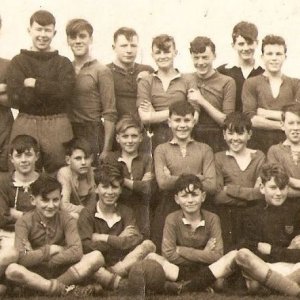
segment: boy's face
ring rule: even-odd
[[[191,133],[193,129],[195,124],[195,120],[193,115],[192,114],[188,114],[184,116],[178,115],[174,113],[169,117],[168,122],[170,128],[171,128],[173,135],[173,137],[178,139],[179,140],[186,140],[190,138],[191,137]]]
[[[87,30],[83,30],[79,32],[78,32],[76,36],[74,37],[68,36],[67,39],[68,44],[70,47],[74,55],[74,57],[84,57],[89,55],[90,47],[91,43],[92,45],[92,38],[89,34]]]
[[[282,130],[284,131],[287,138],[292,144],[299,144],[300,142],[300,117],[297,115],[291,112],[286,112],[285,115],[285,121],[281,123]]]
[[[66,156],[66,161],[67,163],[70,167],[73,172],[79,175],[87,174],[91,166],[93,159],[92,160],[92,155],[88,157],[87,158],[83,150],[79,149],[75,149],[72,153],[72,155],[70,156]]]
[[[270,205],[277,206],[281,206],[285,201],[287,197],[288,191],[288,185],[281,189],[279,188],[274,180],[273,176],[271,179],[264,184],[261,184],[260,189],[261,193],[264,194],[266,203]]]
[[[138,129],[134,127],[129,127],[123,132],[121,132],[116,135],[116,139],[118,143],[119,143],[122,150],[129,154],[133,154],[137,152],[140,144],[142,140],[142,136],[139,129]]]
[[[129,40],[123,35],[118,35],[116,42],[112,45],[114,52],[115,50],[116,58],[120,63],[125,65],[129,65],[129,66],[133,64],[135,60],[137,55],[138,45],[138,37],[134,36]]]
[[[283,64],[286,58],[286,55],[284,51],[284,47],[283,45],[273,44],[268,44],[264,46],[264,52],[261,56],[265,66],[266,70],[271,73],[276,73],[280,72]]]
[[[156,64],[159,69],[163,69],[167,70],[173,67],[174,61],[175,58],[177,54],[177,50],[175,49],[173,43],[171,42],[166,43],[166,50],[159,49],[154,43],[152,50],[152,57]]]
[[[235,153],[238,153],[245,149],[247,147],[247,143],[251,137],[252,131],[248,132],[245,127],[244,130],[242,133],[237,133],[236,131],[232,131],[227,128],[226,130],[223,130],[223,133],[224,139],[226,142],[230,150]]]
[[[51,48],[51,43],[56,33],[54,24],[47,25],[45,26],[40,25],[36,22],[32,22],[34,23],[28,28],[28,31],[32,39],[32,49],[35,51],[40,51],[45,52],[50,50]]]
[[[191,53],[191,57],[195,68],[197,73],[200,77],[205,78],[210,75],[213,69],[213,63],[216,57],[214,53],[212,51],[210,47],[206,47],[205,51],[202,53]]]
[[[242,36],[238,36],[235,41],[236,42],[232,44],[233,49],[235,49],[239,57],[242,61],[249,61],[253,59],[255,51],[258,45],[257,41],[251,41],[253,42],[248,41],[243,37]]]
[[[21,174],[26,175],[31,173],[35,171],[35,164],[38,159],[38,154],[36,153],[35,152],[33,148],[31,148],[21,153],[18,153],[15,149],[10,156],[10,160],[14,167],[15,171],[20,173]]]
[[[98,193],[99,197],[99,202],[100,200],[102,204],[106,206],[114,206],[116,203],[120,195],[122,190],[121,185],[119,181],[113,181],[112,183],[108,184],[99,183],[99,184],[96,191]]]
[[[203,192],[198,188],[194,189],[194,186],[191,184],[189,188],[189,193],[185,190],[179,191],[175,196],[175,201],[181,208],[186,214],[191,214],[196,212],[200,210],[202,203],[205,199],[205,192]]]
[[[58,189],[49,193],[44,197],[41,195],[35,196],[37,197],[33,197],[32,202],[33,205],[35,205],[37,211],[41,214],[46,218],[50,218],[54,217],[59,210],[60,208],[61,195],[61,191]]]

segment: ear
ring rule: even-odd
[[[178,195],[176,194],[174,197],[175,202],[179,205]]]
[[[71,157],[68,155],[66,155],[65,160],[68,166],[69,165],[71,164]]]
[[[285,131],[285,128],[284,123],[281,119],[280,124],[280,126],[282,131]]]
[[[31,28],[29,26],[27,29],[28,34],[32,33],[31,32]]]
[[[169,116],[167,122],[168,120],[168,125],[171,129],[171,120]]]
[[[112,44],[112,49],[115,50],[115,44]]]
[[[53,37],[56,35],[57,31],[55,29],[54,32]]]
[[[259,187],[261,194],[263,194],[264,196],[265,192],[265,185],[262,183],[261,182]]]
[[[120,139],[119,134],[116,134],[116,139],[117,143],[120,143]]]
[[[175,48],[175,56],[177,56],[178,52],[177,48],[176,50]]]
[[[223,133],[223,137],[225,141],[225,136],[226,130],[222,130]]]
[[[40,151],[36,152],[36,162],[40,157],[40,152],[38,152]]]
[[[206,198],[206,192],[202,192],[201,199],[202,204],[205,200]]]
[[[37,206],[36,205],[35,197],[32,195],[30,195],[30,201],[33,206]]]

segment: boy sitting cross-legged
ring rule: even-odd
[[[93,158],[92,147],[84,138],[74,138],[64,144],[66,155],[66,160],[67,166],[62,167],[57,174],[57,178],[62,186],[62,208],[68,212],[74,217],[78,219],[80,211],[91,201],[96,201],[94,175],[92,166]]]
[[[133,210],[137,225],[144,238],[148,238],[150,234],[149,207],[149,201],[151,197],[151,190],[154,176],[153,171],[152,159],[150,154],[139,151],[139,148],[143,138],[143,131],[141,123],[137,120],[130,116],[125,116],[120,119],[116,125],[116,139],[122,150],[110,153],[109,153],[104,163],[113,164],[120,163],[122,167],[122,171],[124,178],[122,192],[120,196],[119,203],[125,204]]]
[[[246,114],[239,112],[235,112],[226,116],[223,127],[223,136],[228,146],[228,150],[216,153],[215,160],[217,179],[217,192],[214,198],[215,204],[217,205],[222,227],[222,232],[224,243],[224,247],[225,253],[234,248],[240,235],[241,225],[241,214],[245,207],[256,204],[256,200],[264,198],[260,192],[259,187],[256,183],[260,173],[261,167],[265,160],[265,155],[259,150],[251,149],[247,147],[248,142],[252,134],[251,120]]]
[[[97,250],[101,252],[105,259],[105,265],[108,269],[101,267],[94,275],[94,279],[104,287],[110,289],[116,289],[120,287],[121,278],[127,275],[130,268],[136,261],[141,260],[148,254],[155,251],[155,245],[149,240],[142,241],[143,238],[138,229],[136,223],[132,210],[128,207],[118,203],[117,202],[122,190],[121,186],[123,179],[121,174],[119,165],[105,165],[95,175],[95,179],[97,186],[96,191],[98,195],[98,199],[97,203],[88,206],[81,211],[78,223],[79,231],[83,246],[84,253],[88,253],[92,251]]]
[[[95,286],[89,286],[81,288],[77,286],[69,286],[80,282],[88,276],[96,271],[104,262],[102,255],[97,251],[92,252],[83,256],[81,243],[77,228],[76,220],[67,213],[60,210],[61,198],[61,185],[57,180],[51,177],[41,175],[31,186],[32,200],[32,204],[36,207],[32,211],[28,212],[17,221],[15,231],[15,246],[19,254],[19,258],[18,263],[10,264],[6,270],[6,277],[13,282],[28,288],[48,294],[57,295],[64,295],[73,291],[73,295],[93,294],[95,290]]]

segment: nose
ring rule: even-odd
[[[21,156],[21,160],[22,162],[26,161],[26,156],[24,152]]]
[[[235,132],[234,131],[232,138],[235,140],[238,138],[238,134]]]
[[[193,202],[193,198],[191,194],[188,194],[187,202],[189,203]]]
[[[86,160],[87,159],[83,158],[82,157],[81,162],[84,166],[86,164]]]
[[[54,207],[54,203],[53,200],[49,200],[48,202],[48,206],[47,204],[48,208],[53,208]]]
[[[132,143],[133,139],[130,135],[128,138],[128,142],[131,143]]]

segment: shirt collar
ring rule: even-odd
[[[96,211],[95,216],[96,218],[104,220],[107,224],[109,228],[111,228],[117,223],[121,220],[121,216],[117,213],[117,204],[115,205],[116,209],[116,212],[111,217],[107,218],[103,213],[100,208],[99,203],[99,201],[96,206]]]
[[[283,142],[282,141],[282,145],[285,146],[291,147],[292,146],[291,142],[287,139]]]
[[[231,61],[225,65],[225,69],[230,69],[234,67],[241,68],[241,67],[237,59]],[[260,67],[262,68],[261,64],[257,62],[259,61],[255,60],[255,65],[254,63],[253,69],[255,69],[255,70],[259,68]]]
[[[81,68],[82,69],[91,65],[97,61],[95,58],[91,58],[83,64]],[[75,68],[76,64],[75,66],[75,61],[73,61],[73,65]]]
[[[182,76],[178,69],[175,69],[177,73],[175,76],[174,74],[174,77],[170,80],[173,80],[181,77]],[[160,78],[158,75],[158,71],[157,69],[154,73],[153,71],[153,76],[158,78],[159,80]]]
[[[170,144],[175,145],[179,145],[177,140],[175,140],[177,139],[173,137],[169,142]],[[188,141],[187,140],[187,144],[194,142],[194,139],[190,137]]]
[[[252,149],[248,149],[250,150],[250,153],[251,157],[257,153],[257,150]],[[228,150],[225,151],[226,156],[236,157],[231,153],[228,151],[230,150]]]
[[[113,62],[112,63],[112,68],[114,71],[118,71],[118,72],[126,75],[127,74],[133,74],[135,71],[137,67],[137,65],[135,62],[132,67],[127,69],[123,68],[120,66],[119,66]]]
[[[196,226],[196,228],[203,227],[205,227],[205,220],[203,219],[201,220],[199,220]],[[182,221],[184,225],[191,225],[191,223],[184,217],[182,217]]]

